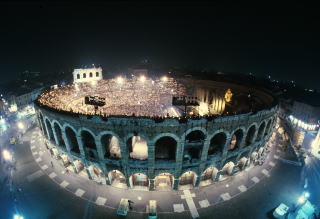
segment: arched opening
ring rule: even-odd
[[[238,161],[237,166],[238,166],[240,170],[244,170],[247,164],[248,159],[245,157],[243,157]]]
[[[165,136],[166,137],[162,137],[156,141],[155,146],[155,159],[158,160],[175,160],[176,154],[176,148],[177,144],[176,140],[171,137]]]
[[[172,190],[173,183],[174,179],[173,175],[169,173],[162,173],[156,176],[154,181],[155,187],[156,190],[163,191]]]
[[[250,156],[253,163],[255,163],[257,161],[258,157],[258,153],[255,151],[253,152],[252,152],[251,156]]]
[[[196,161],[199,159],[200,159],[204,143],[205,137],[205,136],[203,132],[199,130],[196,130],[191,132],[186,136],[185,140],[186,138],[184,149],[184,155],[183,157],[184,161],[188,161],[191,162]]]
[[[134,189],[143,190],[148,190],[149,186],[149,180],[148,176],[142,173],[134,173],[129,179],[131,187]]]
[[[83,78],[86,78],[86,73],[83,73]]]
[[[60,154],[56,147],[50,147],[49,150],[50,153],[52,157],[53,157],[58,160],[59,158],[60,160]]]
[[[77,74],[77,79],[80,79],[80,74]]]
[[[61,161],[63,165],[66,169],[67,170],[73,172],[74,172],[74,170],[72,166],[71,162],[67,154],[62,152],[60,152]]]
[[[264,128],[265,128],[265,122],[263,122],[260,126],[258,130],[258,132],[257,136],[256,141],[258,141],[262,140]]]
[[[203,142],[205,140],[205,136],[203,132],[199,130],[197,130],[190,132],[186,137],[186,141],[189,143],[194,143]]]
[[[197,179],[197,175],[196,173],[192,171],[189,171],[184,173],[180,176],[179,181],[179,189],[192,189],[195,185]]]
[[[48,138],[48,134],[46,128],[42,114],[40,112],[40,120],[42,128],[43,133],[46,138]]]
[[[208,168],[202,173],[201,178],[200,185],[198,186],[204,186],[212,184],[215,180],[216,176],[218,172],[218,169],[214,167],[210,167]]]
[[[86,171],[84,167],[84,164],[79,160],[75,160],[74,159],[73,164],[75,168],[77,174],[78,172],[78,174],[87,178],[88,177]]]
[[[269,132],[271,124],[271,120],[269,120],[266,127],[264,134],[264,136],[267,136]]]
[[[99,77],[99,72],[96,72],[96,77]]]
[[[228,162],[224,165],[224,166],[221,171],[221,175],[226,176],[224,175],[229,175],[229,176],[233,174],[233,169],[235,165],[234,162],[230,161]]]
[[[138,136],[133,136],[127,140],[127,147],[129,152],[129,156],[131,159],[142,160],[147,160],[148,158],[148,148],[147,143],[142,137]]]
[[[96,149],[96,145],[95,140],[93,136],[90,132],[83,130],[81,133],[81,137],[85,152],[89,158],[93,159],[97,159],[98,158]]]
[[[233,151],[239,148],[243,137],[243,131],[240,129],[236,131],[236,133],[235,131],[233,135],[228,149],[229,151]]]
[[[86,147],[92,149],[96,149],[95,139],[94,138],[90,132],[86,131],[82,131],[81,134],[82,141],[85,148]]]
[[[109,134],[105,135],[103,135],[101,139],[101,143],[105,153],[104,152],[104,156],[105,158],[114,159],[121,159],[121,154],[119,141],[116,137]]]
[[[117,170],[113,170],[109,172],[108,175],[110,183],[112,186],[120,188],[127,188],[125,175],[121,172]]]
[[[54,123],[54,128],[56,135],[58,143],[57,141],[56,144],[62,147],[65,147],[65,143],[63,139],[62,132],[61,128],[60,127],[57,123]]]
[[[48,134],[49,140],[54,141],[55,141],[54,138],[54,136],[51,124],[47,119],[46,122],[48,132],[49,136]]]
[[[92,180],[100,184],[106,184],[105,177],[105,176],[102,170],[99,168],[93,165],[92,165],[88,167],[88,170],[91,176]]]
[[[256,130],[256,128],[253,124],[249,129],[247,133],[246,140],[246,146],[247,146],[251,145],[254,141],[254,137]]]
[[[264,147],[260,147],[258,151],[258,155],[259,159],[261,157],[263,157],[264,152],[264,150],[265,152]]]
[[[92,72],[90,72],[89,75],[90,78],[94,77],[93,76]]]
[[[78,143],[75,132],[69,127],[66,127],[65,131],[67,139],[68,145],[69,143],[70,149],[71,151],[79,154],[80,152],[79,146]]]
[[[226,142],[226,134],[222,132],[221,132],[212,137],[212,138],[210,142],[209,150],[208,151],[208,155],[212,155],[220,153],[222,153]]]

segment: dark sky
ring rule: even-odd
[[[273,5],[267,1],[263,4],[259,1],[256,5],[235,5],[228,1],[212,3],[149,3],[145,2],[131,3],[126,2],[114,3],[105,3],[99,2],[91,3],[59,2],[53,3],[37,1],[26,3],[13,1],[6,3],[0,3],[0,25],[1,29],[0,42],[0,73],[7,79],[13,78],[18,73],[25,70],[48,72],[53,72],[92,63],[101,64],[105,70],[117,68],[126,68],[130,65],[136,64],[146,56],[157,66],[191,66],[246,73],[269,74],[276,79],[294,80],[308,87],[314,87],[320,89],[320,67],[319,60],[320,56],[319,35],[320,28],[318,15],[320,10],[313,5],[294,4],[283,6]]]

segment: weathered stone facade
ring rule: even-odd
[[[205,118],[197,119],[181,119],[167,118],[160,122],[150,118],[128,117],[110,117],[106,119],[96,116],[66,115],[36,106],[39,125],[45,137],[61,151],[67,154],[70,159],[79,160],[87,167],[93,165],[101,169],[105,176],[107,184],[110,184],[109,171],[118,170],[124,174],[128,186],[132,186],[129,177],[135,173],[141,173],[147,175],[149,181],[148,186],[150,190],[155,189],[154,180],[160,173],[169,173],[173,175],[172,188],[177,190],[181,175],[190,171],[194,171],[193,185],[197,187],[202,179],[206,178],[206,170],[211,167],[215,168],[209,177],[212,181],[219,180],[219,176],[227,172],[230,176],[236,167],[244,169],[252,159],[262,153],[265,143],[270,137],[276,122],[278,106],[255,113],[225,116],[209,119]],[[147,143],[149,157],[145,160],[135,160],[130,158],[128,142],[132,136],[141,136]],[[157,147],[161,147],[158,142],[164,137],[169,137],[175,148],[174,159],[156,159]],[[107,135],[114,136],[119,140],[121,159],[114,159],[106,156],[107,146],[103,143],[102,138]],[[93,139],[92,145],[85,145],[84,138]],[[189,160],[187,151],[196,155]],[[203,136],[195,140],[191,136]],[[224,167],[232,161],[233,165]]]

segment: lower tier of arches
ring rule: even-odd
[[[265,148],[261,147],[251,153],[248,153],[241,157],[237,161],[233,159],[226,160],[223,166],[218,167],[213,165],[208,167],[201,172],[199,172],[192,170],[180,170],[180,174],[175,174],[174,172],[165,170],[159,171],[151,177],[148,174],[148,170],[133,170],[128,167],[121,169],[117,166],[106,166],[78,158],[68,154],[49,142],[48,140],[45,140],[46,147],[54,158],[61,161],[67,171],[74,172],[81,176],[94,181],[100,184],[104,184],[126,189],[128,188],[140,190],[153,190],[164,191],[182,189],[191,189],[197,187],[206,186],[219,181],[222,181],[246,169],[251,165],[255,165],[259,159],[263,158],[265,154]]]

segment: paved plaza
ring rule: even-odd
[[[42,137],[39,130],[36,128],[26,133],[23,139],[23,144],[16,145],[17,169],[14,174],[13,181],[15,187],[22,187],[22,193],[18,195],[18,201],[27,216],[31,214],[31,218],[39,218],[39,214],[43,218],[104,218],[106,214],[109,218],[116,217],[116,210],[121,198],[127,198],[133,201],[133,210],[129,212],[128,218],[146,218],[146,204],[148,200],[157,200],[159,218],[212,218],[212,215],[217,215],[213,218],[245,218],[251,218],[258,218],[254,215],[266,216],[268,211],[275,207],[282,201],[293,199],[299,194],[300,182],[300,167],[282,162],[278,158],[286,159],[286,154],[275,149],[271,151],[263,165],[251,166],[244,171],[215,184],[188,190],[168,191],[137,191],[130,189],[125,189],[99,184],[94,181],[71,172],[67,174],[60,160],[53,159],[42,141]],[[77,202],[81,207],[75,206]],[[32,209],[38,209],[37,213]],[[250,211],[247,210],[250,205]]]

